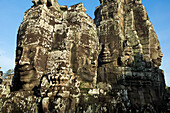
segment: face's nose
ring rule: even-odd
[[[30,65],[30,58],[28,57],[29,53],[28,52],[28,48],[23,48],[23,52],[22,53],[20,61],[19,59],[19,64],[22,65]]]
[[[163,57],[163,53],[161,51],[160,53],[160,57],[162,58]]]

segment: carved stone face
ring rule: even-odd
[[[158,44],[155,48],[151,48],[151,58],[155,66],[158,67],[161,65],[161,61],[162,61],[163,54],[160,49],[160,47]]]
[[[161,62],[163,55],[161,51],[161,50],[160,46],[159,41],[155,33],[152,33],[153,35],[150,40],[151,44],[150,42],[150,56],[151,60],[155,67],[159,67],[161,64]]]
[[[31,90],[36,86],[38,86],[40,79],[40,78],[44,73],[46,70],[48,51],[51,50],[51,46],[53,35],[53,28],[54,30],[53,24],[49,23],[50,22],[48,16],[49,16],[43,7],[35,7],[30,9],[25,13],[24,20],[20,26],[18,32],[17,37],[17,41],[16,60],[15,75],[13,79],[13,90],[17,90],[21,89],[26,90]],[[50,15],[50,19],[56,17],[51,16]],[[44,21],[43,19],[44,17],[48,18]],[[38,0],[33,0],[36,1]]]
[[[30,46],[19,47],[17,48],[16,65],[16,71],[19,77],[21,82],[24,84],[23,87],[26,90],[32,89],[33,87],[38,85],[40,83],[38,82],[40,79],[40,75],[42,75],[46,68],[47,52],[48,52],[47,49],[44,48],[40,46],[34,45],[28,45]]]

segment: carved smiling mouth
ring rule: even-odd
[[[19,74],[22,76],[27,75],[32,71],[35,69],[31,66],[29,65],[23,65],[25,66],[20,66],[19,69]]]
[[[162,59],[160,58],[156,58],[158,59],[153,59],[153,63],[154,63],[158,66],[160,66],[162,61]]]
[[[162,58],[158,58],[158,62],[160,63],[161,66]]]
[[[29,67],[25,66],[19,69],[20,81],[27,83],[31,81],[31,80],[35,78],[32,78],[35,76],[35,72],[34,68]],[[26,69],[26,67],[27,67],[27,68]]]
[[[35,79],[33,78],[35,74],[35,72],[36,71],[32,70],[25,73],[22,73],[20,76],[20,81],[23,82],[28,83],[32,81],[33,80]]]
[[[32,70],[34,68],[30,65],[23,65],[22,67],[22,64],[19,68],[19,71],[25,71]]]
[[[32,70],[27,70],[29,71],[19,72],[20,76],[24,76],[28,75],[31,71]]]

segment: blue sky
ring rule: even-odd
[[[16,43],[17,31],[22,21],[24,16],[24,12],[32,6],[32,0],[1,0],[0,7],[0,16],[1,14],[0,23],[0,66],[4,72],[15,67],[15,55]],[[143,3],[148,13],[150,20],[152,23],[158,36],[161,45],[161,49],[164,55],[161,68],[165,71],[166,84],[170,87],[170,59],[169,61],[170,55],[170,0],[142,0]],[[94,18],[94,14],[95,6],[96,8],[99,4],[99,0],[58,0],[59,4],[62,5],[68,5],[68,6],[76,4],[80,2],[82,2],[86,8],[87,10],[87,14],[93,18]]]

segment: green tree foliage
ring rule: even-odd
[[[169,91],[169,87],[167,85],[165,88],[167,92]]]

